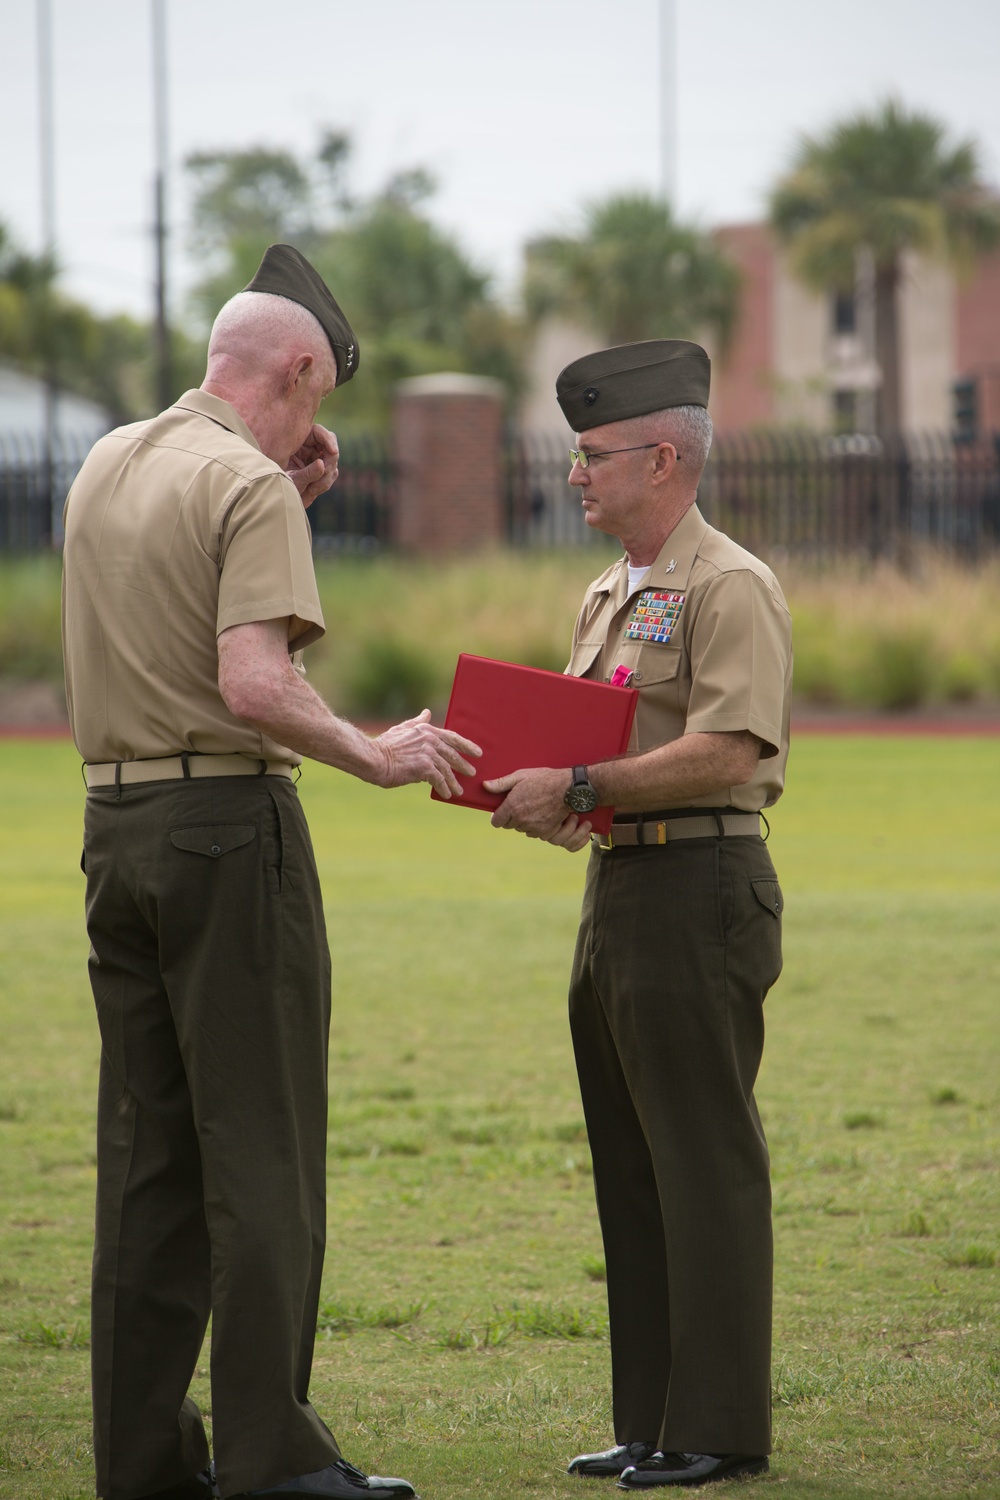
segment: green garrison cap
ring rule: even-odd
[[[299,303],[315,316],[325,331],[336,359],[338,386],[351,379],[359,364],[359,350],[356,338],[345,316],[320,275],[298,250],[288,244],[273,244],[267,249],[253,278],[243,291],[274,294]]]
[[[686,340],[659,339],[634,343],[597,351],[572,362],[561,371],[556,380],[557,400],[571,428],[577,432],[676,406],[693,405],[707,407],[710,384],[710,360],[703,347]]]

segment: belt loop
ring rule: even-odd
[[[645,846],[645,840],[644,815],[641,811],[637,814],[636,835],[636,841],[639,846]]]
[[[267,760],[264,758],[260,758],[259,761],[260,771],[256,774],[260,777],[266,776],[267,772]]]
[[[302,774],[301,764],[294,766],[295,774],[293,785],[297,785],[300,780],[301,780]]]
[[[89,784],[87,778],[87,762],[81,762],[81,773],[85,786],[89,789]]]
[[[667,842],[666,827],[666,821],[658,821],[656,825],[656,841],[658,845],[662,845]]]
[[[115,777],[114,784],[115,788],[116,800],[121,801],[121,780],[122,762],[120,761],[115,763]]]
[[[763,811],[759,811],[758,814],[759,818],[763,821],[766,831],[763,837],[763,842],[766,843],[770,833],[770,825]]]
[[[189,761],[189,752],[181,752],[180,756],[182,767],[183,779],[191,779],[191,773]]]
[[[716,825],[719,839],[725,837],[725,828],[722,814],[717,810],[713,808],[712,812]]]

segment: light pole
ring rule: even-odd
[[[169,328],[167,314],[167,239],[166,186],[168,151],[165,0],[151,0],[155,169],[154,188],[155,200],[153,233],[155,250],[155,346],[156,392],[158,408],[162,410],[172,402],[173,386]]]
[[[659,50],[660,190],[662,198],[674,211],[676,207],[677,175],[677,45],[676,0],[659,0]]]
[[[58,390],[52,297],[56,247],[52,24],[50,0],[36,0],[36,23],[39,155],[43,270],[38,292],[42,340],[43,382],[42,485],[49,513],[48,533],[50,538],[56,538],[60,529],[56,512],[55,457],[58,438]]]

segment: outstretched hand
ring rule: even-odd
[[[417,716],[394,726],[375,738],[373,744],[383,755],[383,765],[377,779],[379,785],[388,788],[423,781],[429,782],[437,793],[446,800],[462,794],[463,789],[456,772],[469,776],[475,775],[475,768],[466,757],[479,757],[482,753],[479,746],[455,732],[430,724],[430,709],[425,709]]]
[[[290,460],[287,473],[299,492],[304,507],[308,508],[318,496],[329,490],[337,479],[339,468],[339,447],[335,434],[318,424],[314,424],[309,435]]]

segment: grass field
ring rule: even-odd
[[[581,1495],[563,1469],[573,1452],[611,1440],[601,1249],[563,1002],[584,861],[490,828],[485,816],[432,805],[424,788],[384,794],[311,766],[301,783],[324,883],[336,977],[331,1072],[329,1249],[312,1397],[356,1463],[413,1478],[427,1500]],[[772,817],[772,847],[786,896],[786,973],[768,1001],[768,1042],[759,1096],[772,1147],[776,1228],[775,1459],[759,1490],[799,1500],[857,1496],[1000,1496],[1000,1248],[997,1145],[1000,838],[996,740],[833,738],[804,738],[793,748],[789,792]],[[86,977],[79,847],[83,791],[72,748],[60,742],[1,743],[0,760],[0,1497],[71,1500],[93,1493],[88,1421],[87,1293],[94,1179],[93,1121],[97,1044]]]

